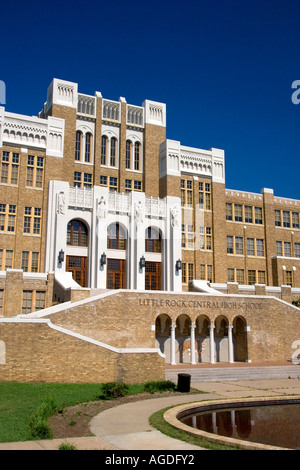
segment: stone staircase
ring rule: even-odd
[[[284,366],[265,366],[225,367],[211,368],[207,367],[181,368],[174,368],[166,369],[165,374],[166,380],[171,380],[177,384],[178,374],[191,374],[191,383],[208,382],[252,380],[284,379],[291,378],[300,378],[300,365],[286,365]]]

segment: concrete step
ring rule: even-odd
[[[274,366],[242,367],[206,368],[208,367],[202,368],[178,368],[166,369],[165,376],[166,380],[172,380],[173,382],[177,382],[178,374],[191,374],[191,381],[196,383],[200,382],[217,381],[255,380],[279,379],[294,378],[300,378],[300,365],[292,365],[290,366]]]

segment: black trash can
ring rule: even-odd
[[[191,376],[192,375],[188,374],[180,373],[182,374],[178,374],[178,380],[177,387],[177,391],[184,393],[186,393],[190,392],[190,388]]]

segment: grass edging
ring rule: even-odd
[[[176,406],[171,406],[159,411],[150,416],[149,421],[150,425],[169,437],[183,441],[188,443],[194,445],[204,448],[208,450],[243,450],[239,447],[227,446],[219,443],[210,441],[202,437],[194,436],[176,428],[171,425],[164,420],[164,416],[165,412],[172,408]]]

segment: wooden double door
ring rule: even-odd
[[[125,289],[126,285],[126,274],[125,270],[126,268],[126,264],[125,260],[117,259],[107,259],[107,288],[110,289]]]
[[[82,287],[87,287],[87,257],[79,256],[67,256],[66,259],[66,271],[68,272],[72,272],[73,279]]]
[[[145,267],[145,290],[161,290],[161,263],[159,262],[147,262],[146,260]]]

